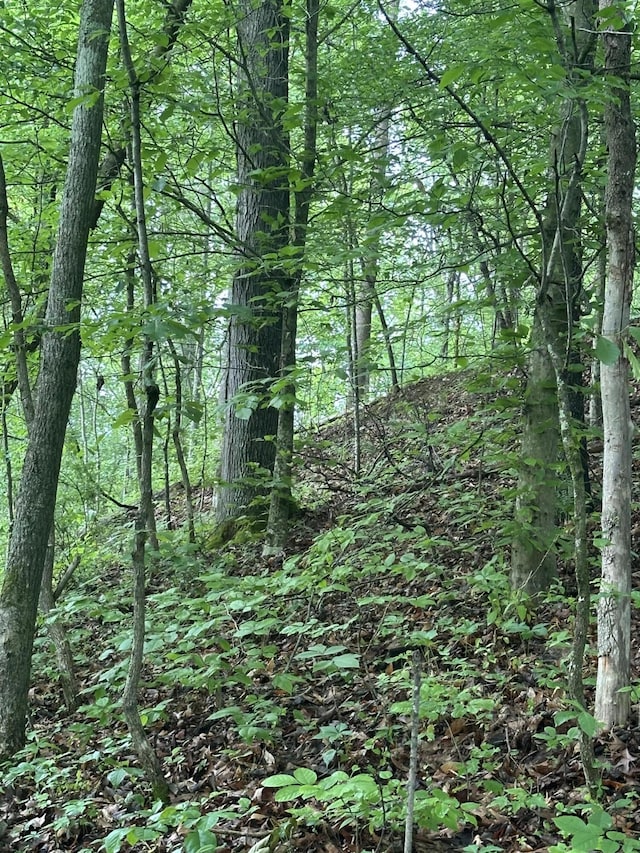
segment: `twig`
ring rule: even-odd
[[[76,555],[67,567],[60,578],[53,592],[53,601],[57,602],[65,588],[68,584],[80,563],[81,559],[79,555]]]
[[[413,845],[413,821],[418,762],[418,742],[421,674],[422,656],[420,649],[414,649],[412,656],[412,710],[409,772],[407,784],[407,810],[404,845],[404,853],[412,853]]]

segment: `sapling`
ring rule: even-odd
[[[410,752],[409,774],[407,784],[407,810],[405,830],[404,853],[412,853],[413,825],[414,817],[415,794],[417,778],[418,748],[418,740],[422,655],[420,650],[415,648],[412,655],[412,706]]]

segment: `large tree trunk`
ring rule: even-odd
[[[571,342],[572,329],[577,321],[582,278],[580,235],[581,167],[586,152],[587,132],[586,109],[578,93],[564,103],[550,146],[550,178],[554,188],[549,194],[543,224],[541,278],[538,290],[531,337],[531,350],[527,366],[527,385],[525,393],[521,456],[515,519],[518,532],[512,546],[511,579],[513,587],[534,594],[547,587],[555,572],[555,551],[558,473],[557,467],[560,442],[556,374],[548,350],[548,335],[553,334],[566,356],[565,373],[579,361]],[[592,21],[596,6],[594,0],[575,0],[564,7],[564,23],[557,17],[558,11],[550,8],[556,30],[559,50],[566,68],[568,81],[578,92],[584,70],[592,67],[595,49]],[[584,420],[583,394],[571,392],[571,408],[574,419]],[[572,389],[581,382],[579,374],[567,375],[567,385]]]
[[[37,389],[36,408],[25,459],[0,599],[0,755],[11,755],[24,744],[25,720],[37,606],[49,533],[52,524],[65,431],[75,388],[80,351],[79,321],[89,224],[94,201],[102,125],[103,97],[93,98],[93,92],[102,93],[113,5],[113,0],[85,0],[82,8],[75,78],[75,95],[86,99],[74,108],[67,175],[63,193],[42,344],[41,366]]]
[[[222,486],[218,494],[217,515],[220,522],[247,513],[255,515],[265,511],[265,506],[255,507],[256,499],[266,498],[274,466],[278,415],[277,409],[269,405],[271,383],[278,374],[282,328],[282,295],[286,286],[278,253],[289,241],[289,187],[288,142],[282,122],[288,99],[288,18],[283,13],[282,0],[263,0],[257,6],[249,0],[242,0],[239,7],[237,28],[240,65],[238,108],[236,130],[239,193],[236,216],[237,237],[242,253],[241,263],[234,277],[231,294],[231,317],[228,334],[226,375],[222,391],[222,400],[226,408],[220,472]]]
[[[293,230],[293,246],[296,250],[294,267],[290,272],[287,296],[283,311],[282,338],[280,352],[280,404],[278,408],[277,453],[274,469],[274,481],[271,489],[264,554],[273,555],[282,552],[287,537],[292,506],[292,471],[296,385],[295,374],[299,290],[303,272],[302,266],[304,257],[316,159],[318,112],[318,38],[319,0],[306,0],[305,81],[305,103],[304,148],[301,160],[302,189],[295,193],[295,208]]]
[[[631,33],[622,20],[614,22],[607,18],[610,29],[603,33],[606,72],[609,80],[613,80],[605,110],[605,131],[609,155],[605,207],[608,257],[602,335],[618,347],[618,358],[602,362],[600,369],[604,439],[602,518],[603,537],[601,586],[598,607],[598,665],[596,691],[595,716],[607,728],[626,724],[630,708],[629,692],[622,692],[630,683],[631,500],[631,482],[632,466],[628,363],[622,350],[629,320],[635,253],[632,217],[632,203],[636,160],[635,131],[629,97],[629,78],[631,58]],[[608,9],[615,4],[608,0],[600,0],[600,10]]]

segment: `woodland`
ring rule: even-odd
[[[637,9],[631,0],[88,0],[54,6],[50,0],[5,0],[0,6],[0,256],[2,291],[0,431],[4,481],[0,497],[0,851],[211,853],[271,851],[629,853],[640,849],[640,748],[638,507],[636,422],[640,416],[640,328],[633,296],[636,242]]]

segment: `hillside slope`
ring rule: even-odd
[[[512,389],[471,391],[473,377],[454,375],[421,382],[368,407],[362,421],[359,475],[354,474],[353,429],[344,418],[300,438],[300,513],[284,559],[261,559],[259,542],[232,542],[220,553],[188,548],[179,534],[167,534],[150,578],[146,667],[139,695],[143,719],[171,783],[172,801],[167,807],[151,804],[118,707],[130,646],[129,530],[115,528],[94,548],[61,605],[84,688],[81,708],[70,718],[62,711],[53,655],[42,630],[36,651],[29,746],[0,782],[0,849],[20,851],[254,851],[402,851],[417,651],[420,655],[419,743],[414,845],[416,851],[548,851],[640,849],[639,769],[640,733],[636,723],[596,742],[601,767],[600,806],[587,796],[577,746],[578,719],[564,698],[565,662],[571,638],[572,576],[564,567],[559,585],[535,613],[509,592],[505,562],[510,535],[516,414]],[[587,684],[593,684],[593,648],[586,662]]]

